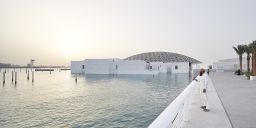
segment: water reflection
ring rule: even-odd
[[[49,72],[35,72],[35,79],[34,84],[31,80],[27,81],[27,76],[26,72],[22,70],[18,75],[18,82],[16,86],[11,83],[11,78],[10,73],[7,73],[6,79],[6,83],[2,88],[0,94],[0,126],[9,128],[16,127],[83,127],[87,128],[94,127],[122,127],[143,128],[147,127],[184,88],[189,82],[188,74],[161,74],[153,76],[151,75],[119,75],[115,76],[109,75],[77,75],[77,84],[75,81],[76,75],[71,75],[69,71],[65,71],[61,72],[57,71],[50,74]]]
[[[86,82],[90,83],[91,82],[93,83],[101,81],[106,81],[117,79],[130,81],[155,82],[162,84],[168,84],[172,83],[175,84],[181,82],[183,83],[185,81],[190,82],[191,78],[190,79],[190,75],[186,74],[167,74],[161,73],[163,74],[153,75],[155,76],[151,75],[118,75],[112,76],[114,75],[109,75],[93,74],[79,75],[79,78],[83,78],[84,77]],[[73,75],[71,76],[75,78],[75,75]]]

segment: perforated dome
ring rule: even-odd
[[[165,62],[163,63],[172,62],[182,62],[197,63],[201,63],[201,62],[193,58],[183,55],[175,53],[167,52],[146,52],[148,53],[143,53],[134,55],[124,59],[127,60],[143,60],[147,62]]]

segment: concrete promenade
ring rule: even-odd
[[[235,75],[234,76],[232,72],[216,73],[215,72],[210,74],[211,79],[218,94],[229,117],[234,128],[256,128],[256,81],[252,81],[248,80],[243,76],[239,76]]]
[[[195,86],[194,90],[191,94],[187,104],[188,104],[185,112],[187,117],[185,118],[185,122],[183,126],[185,128],[245,128],[256,128],[256,81],[247,80],[245,76],[239,76],[235,75],[231,72],[224,72],[220,73],[216,72],[212,72],[210,75],[210,80],[208,92],[208,97],[211,110],[210,112],[205,112],[199,107],[202,105],[201,101],[201,97],[199,91],[199,86]]]
[[[188,105],[184,112],[186,117],[185,118],[185,122],[183,125],[184,128],[232,128],[231,124],[225,111],[218,96],[214,87],[211,80],[210,78],[207,92],[210,106],[210,112],[205,112],[199,107],[202,106],[202,100],[201,98],[199,84],[197,84],[194,88],[194,89],[190,95],[189,99],[187,103]]]

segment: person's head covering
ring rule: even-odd
[[[201,68],[203,69],[200,69],[199,75],[201,76],[205,73],[205,69]]]

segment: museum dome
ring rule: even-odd
[[[127,60],[143,60],[147,62],[162,62],[166,63],[171,62],[182,62],[197,63],[201,63],[201,62],[195,59],[181,54],[169,52],[145,52],[147,53],[143,53],[134,55],[124,59]]]

